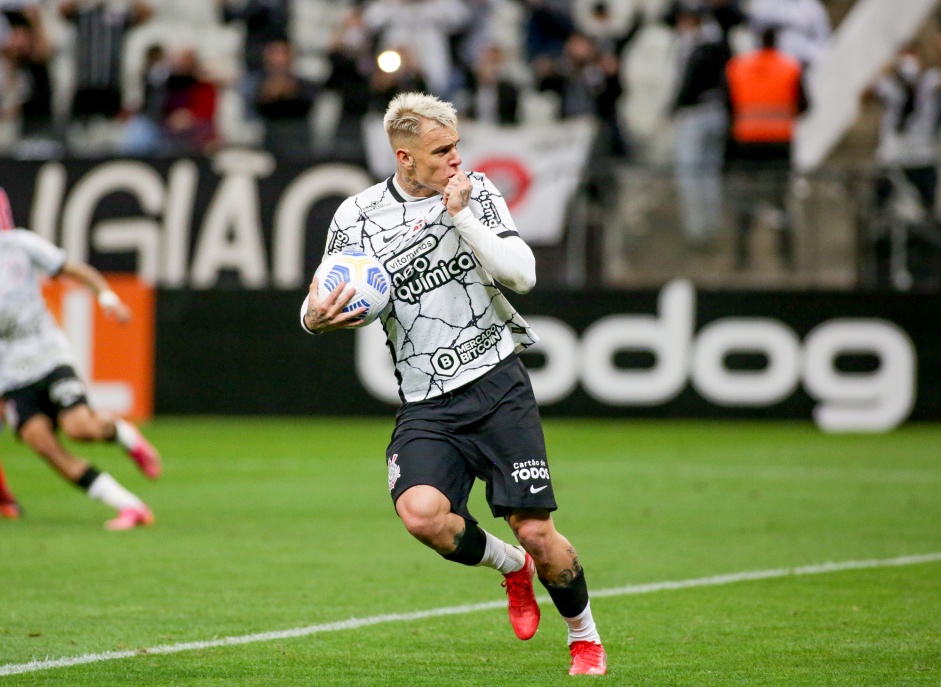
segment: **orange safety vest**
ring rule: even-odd
[[[785,54],[772,49],[762,49],[747,54],[734,57],[727,63],[726,72],[730,99],[732,106],[732,139],[738,142],[767,143],[791,142],[795,120],[798,113],[801,71],[800,63]]]

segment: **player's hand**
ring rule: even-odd
[[[304,318],[305,326],[312,332],[321,333],[335,329],[359,326],[366,311],[366,306],[361,306],[349,312],[342,312],[355,295],[355,289],[347,287],[346,282],[340,282],[321,302],[318,292],[318,278],[314,276],[309,288],[307,313]]]
[[[464,172],[459,170],[448,182],[443,194],[443,202],[450,215],[454,216],[469,205],[472,188],[472,183],[468,178]]]
[[[106,316],[122,324],[128,323],[131,318],[131,312],[127,305],[111,290],[99,292],[98,299],[99,304]]]

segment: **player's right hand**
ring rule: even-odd
[[[347,306],[355,295],[355,289],[347,287],[346,282],[341,282],[321,301],[319,297],[319,287],[318,278],[314,276],[309,288],[307,311],[304,318],[305,325],[310,332],[321,333],[336,329],[354,327],[362,324],[362,317],[366,311],[366,306],[361,306],[349,312],[343,312],[343,308]]]

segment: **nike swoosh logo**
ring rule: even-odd
[[[548,485],[544,485],[538,488],[537,489],[534,485],[530,485],[530,492],[534,494],[538,493],[543,490],[547,488]]]
[[[384,244],[387,244],[393,240],[400,238],[400,235],[395,235],[391,236],[385,237],[387,236],[381,236],[382,240]]]

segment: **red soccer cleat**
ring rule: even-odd
[[[13,494],[6,485],[5,478],[0,468],[0,517],[8,519],[18,519],[22,514],[22,509]]]
[[[532,557],[526,552],[524,566],[519,570],[505,575],[505,581],[501,584],[506,590],[508,598],[508,612],[510,622],[517,637],[522,640],[527,640],[534,636],[538,628],[541,616],[539,607],[534,594],[533,583],[535,572],[535,566]]]
[[[22,513],[22,509],[16,500],[0,499],[0,517],[8,519],[18,519]]]
[[[106,529],[113,531],[120,531],[132,529],[139,526],[149,526],[153,524],[155,519],[151,511],[143,504],[139,507],[133,507],[122,509],[116,518],[108,521],[105,524]]]
[[[160,457],[156,449],[138,432],[138,436],[133,448],[128,453],[138,466],[142,473],[149,479],[155,479],[161,474],[162,468]]]
[[[594,642],[586,641],[575,641],[570,646],[570,652],[572,659],[569,675],[605,675],[607,671],[606,653],[602,645]]]

